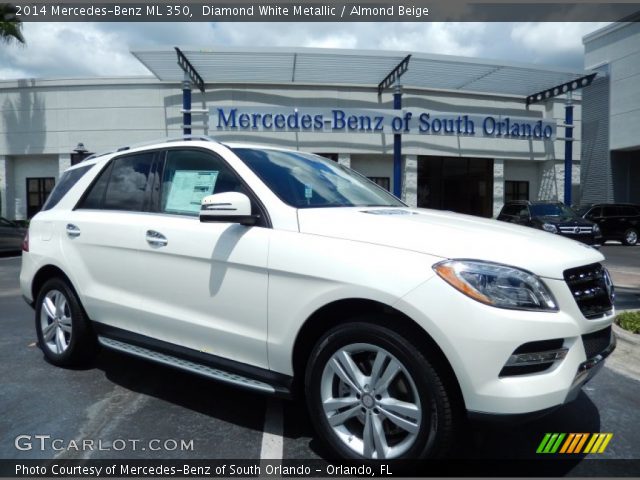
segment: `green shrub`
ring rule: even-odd
[[[616,318],[616,323],[622,328],[636,334],[640,333],[640,311],[629,311],[619,314]]]

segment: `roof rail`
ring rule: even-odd
[[[207,141],[209,142],[220,143],[212,137],[203,135],[183,135],[178,137],[170,137],[162,138],[150,141],[143,142],[127,146],[119,147],[115,152],[119,152],[141,147],[152,145],[158,143],[168,143],[172,142],[192,140],[193,141]]]
[[[142,147],[159,143],[166,143],[189,140],[200,141],[204,141],[220,143],[212,137],[201,135],[183,135],[178,137],[166,137],[130,145],[120,147],[115,150],[112,150],[94,153],[80,161],[82,162],[100,157],[106,155],[119,152],[130,150],[130,149]]]

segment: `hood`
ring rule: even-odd
[[[352,207],[344,208],[298,209],[299,230],[304,233],[363,242],[410,250],[449,259],[459,258],[484,260],[518,267],[548,278],[562,279],[565,269],[603,261],[604,257],[596,250],[581,243],[535,229],[484,218],[435,210],[403,208]]]

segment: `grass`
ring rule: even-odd
[[[632,333],[636,334],[640,333],[640,311],[630,311],[621,313],[617,316],[615,322],[622,328]]]

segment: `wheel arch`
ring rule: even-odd
[[[303,392],[302,384],[310,352],[324,333],[338,325],[346,323],[355,316],[372,315],[371,323],[385,326],[401,334],[415,345],[434,365],[439,373],[443,376],[442,380],[453,396],[458,407],[464,408],[464,400],[459,382],[451,365],[443,351],[427,331],[404,313],[386,304],[371,299],[355,298],[334,301],[318,309],[308,317],[298,332],[294,344],[292,356],[292,363],[294,375],[294,393],[300,396]],[[383,315],[393,319],[393,325],[380,322],[379,318]]]
[[[42,287],[49,279],[57,277],[65,280],[77,296],[77,291],[72,281],[64,272],[61,268],[51,264],[46,265],[41,267],[34,276],[33,280],[31,283],[31,292],[34,303],[35,304],[39,293]]]

